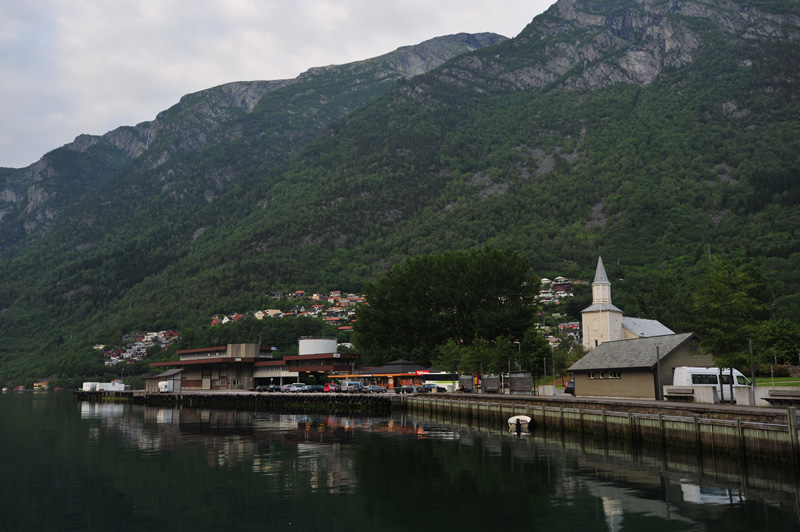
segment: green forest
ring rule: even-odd
[[[230,113],[214,130],[213,141],[194,151],[176,151],[166,163],[153,167],[155,155],[178,143],[193,122],[191,100],[166,114],[175,133],[142,158],[129,160],[115,147],[103,144],[79,158],[56,151],[49,155],[69,179],[53,184],[64,204],[54,224],[26,234],[20,225],[4,233],[0,254],[0,381],[15,382],[28,378],[75,378],[102,370],[90,346],[99,342],[112,344],[128,331],[172,328],[183,332],[182,345],[195,347],[214,338],[207,325],[212,315],[269,307],[269,290],[338,290],[363,292],[409,258],[486,248],[521,257],[531,278],[558,276],[591,280],[598,255],[603,257],[614,288],[614,303],[629,315],[658,320],[677,332],[699,330],[692,304],[711,260],[754,269],[766,280],[770,317],[796,325],[800,309],[800,62],[800,43],[784,36],[800,30],[791,24],[798,7],[792,3],[745,2],[775,18],[793,12],[774,34],[736,38],[712,20],[665,14],[665,20],[702,41],[688,60],[667,61],[650,83],[634,83],[605,78],[592,87],[575,84],[593,65],[582,61],[532,90],[508,81],[548,63],[551,52],[570,43],[614,42],[597,59],[614,65],[627,50],[654,45],[646,27],[617,31],[560,20],[554,9],[537,18],[518,37],[459,56],[424,75],[368,87],[341,112],[319,117],[319,100],[293,86],[273,90],[249,113]],[[331,96],[354,82],[341,75],[302,87]],[[274,335],[321,334],[312,324],[295,324]],[[646,9],[623,2],[594,2],[588,8]],[[241,330],[230,337],[257,341],[256,332]]]

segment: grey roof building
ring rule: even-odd
[[[713,356],[699,352],[698,347],[699,337],[694,333],[681,333],[606,342],[602,343],[570,367],[568,371],[573,372],[576,396],[592,396],[655,399],[660,396],[660,387],[672,385],[674,368],[681,366],[713,366]]]

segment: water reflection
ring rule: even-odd
[[[248,471],[266,480],[258,488],[285,500],[300,493],[351,494],[369,492],[391,511],[396,509],[391,488],[383,495],[388,480],[405,494],[423,478],[423,486],[434,494],[453,492],[452,504],[468,504],[486,485],[492,485],[499,504],[529,512],[543,503],[530,498],[533,492],[544,499],[549,512],[580,516],[593,522],[585,530],[692,530],[723,523],[718,530],[744,530],[733,516],[760,513],[762,521],[772,519],[773,530],[798,529],[798,482],[794,470],[765,464],[746,464],[727,457],[681,453],[660,448],[632,448],[627,442],[599,440],[556,431],[515,434],[502,425],[483,423],[475,425],[452,419],[401,414],[381,418],[196,409],[150,408],[116,404],[80,403],[80,418],[93,422],[88,431],[93,440],[105,435],[144,455],[161,456],[187,451],[203,454],[206,468]],[[533,517],[551,526],[562,524],[558,516]]]

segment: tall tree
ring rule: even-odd
[[[367,304],[357,308],[353,342],[371,363],[387,363],[387,354],[402,349],[417,363],[428,365],[435,349],[450,340],[469,346],[477,339],[492,341],[501,336],[520,338],[532,322],[535,311],[534,296],[538,292],[539,280],[530,273],[527,261],[515,253],[485,248],[409,258],[387,273],[383,278],[365,285],[364,294]]]
[[[701,283],[693,298],[693,306],[698,332],[702,337],[700,348],[713,355],[718,366],[731,367],[747,363],[749,359],[748,340],[756,337],[763,322],[769,318],[772,298],[765,279],[758,270],[749,265],[734,265],[715,258],[708,264]]]

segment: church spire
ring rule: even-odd
[[[611,303],[611,287],[603,264],[602,257],[599,256],[596,273],[592,286],[593,304]]]

